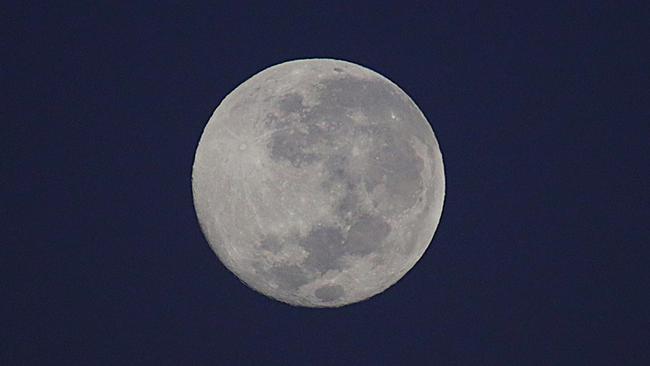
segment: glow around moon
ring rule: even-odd
[[[222,101],[205,127],[196,152],[192,177],[195,208],[202,229],[210,245],[224,265],[246,284],[261,293],[289,304],[312,307],[336,307],[364,300],[383,291],[398,281],[419,260],[430,243],[441,216],[445,187],[442,157],[434,133],[422,113],[408,95],[388,79],[371,70],[349,62],[329,59],[309,59],[282,63],[262,71],[240,85]]]

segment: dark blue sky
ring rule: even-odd
[[[577,364],[650,365],[648,218],[649,97],[648,9],[644,2],[586,2],[497,5],[467,1],[418,6],[396,1],[394,6],[358,2],[255,6],[210,2],[175,5],[165,2],[143,6],[66,2],[56,5],[2,5],[1,121],[2,253],[0,260],[0,365],[148,364],[291,365]],[[194,152],[205,123],[221,99],[238,84],[264,68],[283,61],[309,57],[329,57],[353,61],[382,73],[408,92],[429,119],[440,142],[446,167],[447,193],[442,220],[427,254],[398,284],[371,300],[336,310],[294,308],[265,298],[244,286],[218,262],[202,235],[193,209],[190,178]]]

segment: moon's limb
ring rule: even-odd
[[[413,101],[397,86],[379,74],[349,62],[326,59],[310,59],[283,63],[264,70],[243,83],[224,99],[208,122],[197,148],[193,171],[193,194],[198,218],[206,238],[222,262],[249,286],[264,294],[290,304],[315,307],[341,306],[362,300],[381,292],[399,280],[421,257],[432,238],[441,215],[445,185],[442,158],[433,130]]]

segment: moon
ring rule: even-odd
[[[245,284],[264,295],[295,306],[316,307],[337,307],[361,301],[380,293],[397,282],[422,256],[432,239],[441,216],[445,191],[445,179],[441,152],[432,128],[412,99],[395,84],[377,72],[350,62],[331,59],[306,59],[286,62],[265,69],[239,85],[219,104],[204,129],[196,151],[192,174],[192,186],[195,209],[203,233],[221,262]]]

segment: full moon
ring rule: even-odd
[[[445,185],[442,156],[433,130],[421,111],[407,94],[391,81],[370,69],[345,61],[330,59],[307,59],[282,63],[265,69],[239,85],[218,106],[205,127],[196,151],[192,175],[194,205],[202,231],[220,261],[244,283],[258,292],[291,305],[311,307],[337,307],[361,301],[382,292],[397,282],[422,256],[432,239],[442,213]]]

